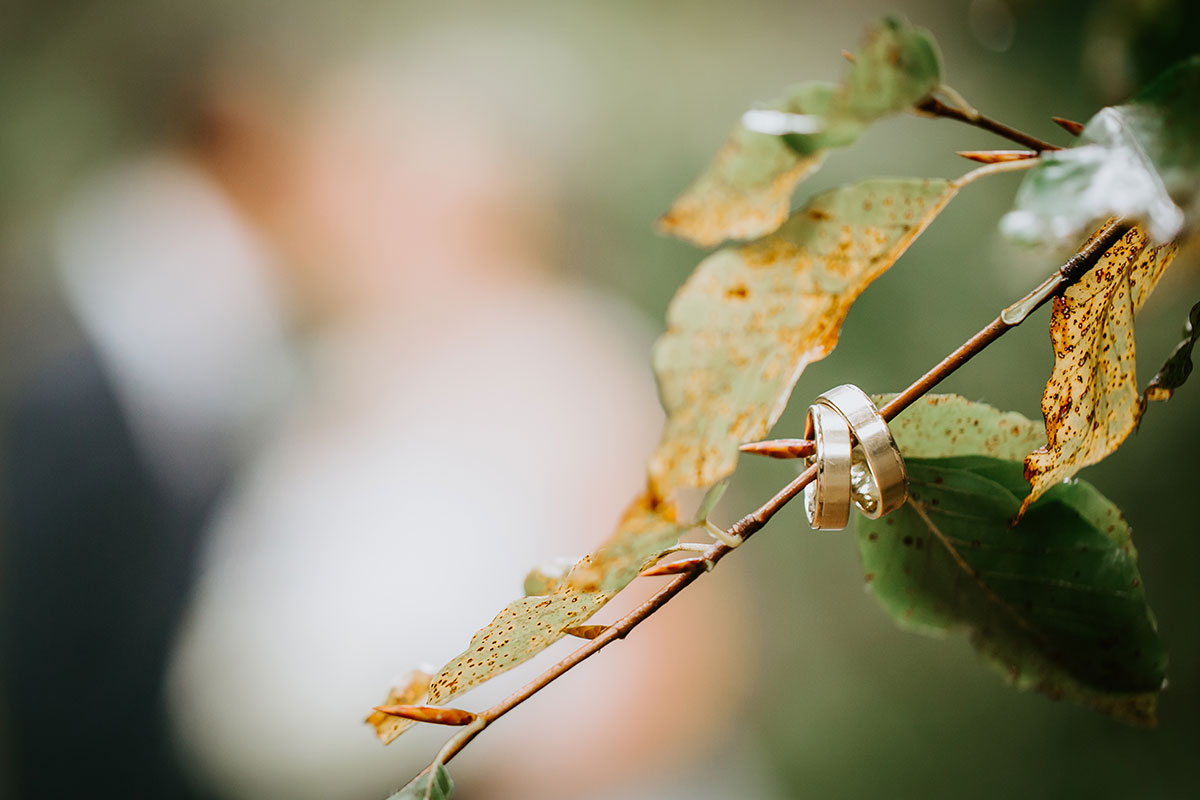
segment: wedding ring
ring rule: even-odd
[[[805,506],[810,526],[814,529],[839,530],[848,526],[851,499],[851,441],[849,423],[834,409],[824,404],[815,404],[808,409],[808,424],[812,428],[816,451],[810,462],[814,460],[817,466],[817,478],[804,489]]]
[[[855,503],[867,518],[876,519],[903,505],[907,497],[907,478],[903,460],[886,423],[869,397],[856,386],[846,384],[831,389],[817,398],[816,404],[830,408],[841,416],[858,442],[853,454],[850,472],[851,490]]]

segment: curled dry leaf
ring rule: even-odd
[[[389,716],[398,717],[418,722],[452,726],[461,726],[469,724],[475,720],[477,715],[466,710],[418,705],[401,705],[387,705],[376,707],[375,711]]]
[[[1185,383],[1193,369],[1192,354],[1197,337],[1200,333],[1200,302],[1191,309],[1183,331],[1183,338],[1148,385],[1144,393],[1145,401],[1164,401],[1170,399],[1174,391]]]
[[[426,698],[433,675],[429,671],[415,670],[408,673],[389,690],[383,706],[409,705],[418,703]],[[366,717],[366,722],[374,728],[377,736],[386,744],[391,742],[413,724],[413,720],[390,715],[376,709]]]
[[[1049,332],[1056,362],[1043,394],[1042,409],[1045,419],[1047,444],[1029,454],[1025,460],[1025,475],[1033,489],[1021,507],[1021,514],[1049,488],[1112,453],[1136,427],[1144,408],[1136,380],[1134,317],[1177,252],[1176,245],[1151,246],[1141,228],[1134,228],[1109,249],[1085,276],[1054,300]]]
[[[641,573],[640,577],[655,577],[673,575],[689,572],[701,565],[709,564],[708,560],[702,557],[696,556],[658,564],[648,568]]]
[[[476,632],[466,650],[443,667],[431,682],[427,702],[440,705],[532,657],[565,635],[567,628],[578,627],[634,579],[645,564],[676,543],[686,527],[675,522],[674,508],[648,493],[639,496],[626,512],[613,535],[599,548],[576,563],[564,579],[548,595],[519,598],[501,611],[487,626]]]
[[[869,180],[831,190],[815,197],[773,234],[750,244],[718,250],[703,261],[673,299],[667,314],[667,330],[654,347],[653,362],[668,419],[661,442],[648,465],[654,491],[663,496],[680,487],[705,488],[733,472],[741,443],[762,439],[783,410],[793,385],[807,364],[825,357],[836,344],[841,326],[853,302],[872,281],[885,272],[951,199],[965,180],[889,178]]]
[[[606,625],[594,624],[596,625],[586,625],[572,626],[564,629],[564,633],[568,635],[587,640],[592,640],[604,633],[610,627]]]
[[[674,203],[658,222],[660,230],[709,248],[728,238],[747,239],[764,235],[778,228],[788,215],[795,186],[819,167],[828,149],[851,144],[873,120],[909,108],[939,87],[941,79],[940,56],[929,32],[890,17],[869,28],[862,48],[850,64],[845,84],[809,83],[796,86],[763,109],[796,115],[814,125],[813,132],[781,135],[752,131],[739,123],[709,167]]]

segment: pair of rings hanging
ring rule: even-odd
[[[865,516],[874,520],[904,504],[907,497],[907,478],[903,460],[889,429],[875,405],[867,395],[855,386],[846,384],[834,388],[820,395],[808,410],[808,422],[816,452],[809,460],[817,465],[817,478],[805,488],[805,505],[810,526],[815,529],[839,530],[847,527],[851,505],[856,505]]]

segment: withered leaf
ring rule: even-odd
[[[1200,302],[1193,306],[1185,323],[1182,339],[1155,376],[1151,379],[1144,393],[1145,400],[1154,401],[1164,401],[1170,399],[1174,391],[1185,383],[1193,369],[1192,354],[1197,337],[1200,333]]]
[[[445,665],[431,681],[428,697],[429,704],[443,705],[449,700],[532,657],[565,635],[566,629],[579,626],[635,578],[644,565],[675,544],[686,527],[676,523],[673,507],[647,493],[638,497],[625,514],[613,535],[599,548],[576,563],[564,580],[547,595],[524,597],[513,602],[473,636],[467,650]]]
[[[678,198],[658,222],[660,230],[709,248],[728,238],[751,239],[775,231],[788,215],[795,186],[819,167],[828,149],[851,144],[873,120],[911,107],[941,85],[940,55],[930,33],[893,16],[880,21],[868,29],[862,49],[854,56],[843,86],[813,82],[797,85],[764,108],[806,117],[816,126],[814,132],[779,135],[752,131],[739,124],[718,152],[709,168]]]
[[[419,703],[426,699],[433,674],[423,670],[415,670],[406,674],[390,689],[382,706],[410,705]],[[391,742],[413,724],[414,720],[393,716],[376,710],[366,717],[365,722],[374,728],[377,736],[386,744]]]
[[[872,179],[819,194],[772,235],[744,245],[721,249],[705,259],[675,296],[667,313],[667,330],[654,346],[653,361],[662,402],[668,417],[663,437],[648,466],[654,490],[662,496],[680,487],[705,488],[733,472],[741,443],[762,439],[782,412],[792,388],[805,366],[832,351],[851,304],[868,285],[892,265],[966,181],[899,178]]]
[[[386,715],[403,718],[418,722],[451,726],[461,726],[470,724],[478,717],[475,713],[460,709],[435,707],[422,705],[398,704],[378,706],[375,710]]]
[[[1150,246],[1145,232],[1135,227],[1111,247],[1082,279],[1054,300],[1050,324],[1050,336],[1055,358],[1054,367],[1043,394],[1042,405],[1048,443],[1025,458],[1025,475],[1033,489],[1020,508],[1022,513],[1049,488],[1111,454],[1135,428],[1144,409],[1136,378],[1134,317],[1177,252],[1177,245]]]

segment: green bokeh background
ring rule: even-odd
[[[982,110],[1045,139],[1065,141],[1051,114],[1083,120],[1189,52],[1193,30],[1184,25],[1186,0],[1150,2],[845,2],[830,6],[773,0],[564,3],[347,4],[84,2],[2,1],[0,18],[0,391],[11,392],[41,353],[25,346],[33,329],[47,350],[58,334],[42,320],[55,295],[45,262],[44,224],[73,181],[110,157],[169,139],[176,124],[172,102],[186,107],[187,75],[206,43],[235,31],[289,29],[319,50],[352,47],[364,31],[452,23],[534,28],[562,42],[585,70],[594,120],[578,159],[564,165],[558,262],[571,275],[626,297],[660,327],[671,294],[703,255],[695,247],[654,235],[651,223],[705,162],[742,109],[800,78],[837,79],[842,47],[853,48],[866,21],[895,11],[932,30],[942,47],[948,81]],[[1171,653],[1170,688],[1162,697],[1159,729],[1138,731],[1082,710],[1007,689],[959,636],[937,641],[899,632],[864,589],[852,537],[808,533],[800,508],[788,508],[723,570],[738,570],[754,586],[753,602],[740,611],[761,622],[763,650],[746,724],[785,797],[1183,797],[1196,795],[1195,763],[1200,744],[1200,591],[1194,573],[1200,557],[1196,513],[1200,386],[1185,386],[1169,404],[1151,407],[1141,427],[1113,458],[1083,474],[1122,508],[1133,528],[1147,593]],[[1044,257],[1003,244],[995,223],[1009,205],[1019,177],[1002,176],[966,189],[894,268],[869,289],[849,314],[838,350],[804,374],[777,434],[799,432],[805,399],[836,383],[853,382],[874,393],[901,389],[1057,265]],[[856,177],[883,174],[954,176],[969,168],[953,151],[1006,146],[1004,142],[953,122],[902,117],[876,125],[853,148],[833,153],[821,173],[803,185],[797,199]],[[1044,312],[959,372],[942,388],[1036,417],[1051,359]],[[1194,253],[1178,262],[1142,313],[1138,341],[1143,382],[1171,348],[1200,287]],[[721,510],[730,516],[765,497],[795,473],[784,463],[746,462]]]

